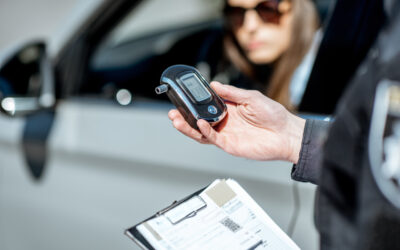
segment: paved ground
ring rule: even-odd
[[[79,0],[0,0],[0,51],[19,41],[23,41],[30,38],[46,37],[53,33],[72,12]]]

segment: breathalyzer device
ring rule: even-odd
[[[168,97],[192,128],[198,129],[196,120],[203,119],[210,123],[213,126],[220,122],[226,115],[226,106],[222,99],[212,90],[209,84],[199,72],[196,68],[185,65],[175,65],[169,67],[162,73],[159,86],[155,89],[157,94],[166,93]]]

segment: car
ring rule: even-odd
[[[222,1],[180,0],[169,1],[157,0],[142,1],[134,0],[88,1],[69,21],[65,28],[48,40],[33,40],[15,47],[0,58],[0,103],[2,114],[0,118],[0,222],[0,249],[7,250],[38,249],[138,249],[136,245],[123,234],[124,230],[150,216],[163,207],[209,184],[217,178],[232,178],[241,184],[254,199],[270,216],[302,249],[318,249],[318,235],[313,223],[314,185],[294,182],[290,178],[292,164],[277,161],[269,162],[254,161],[231,156],[216,147],[198,144],[176,131],[167,117],[167,112],[174,107],[171,103],[155,95],[153,87],[159,85],[159,81],[143,77],[145,71],[151,69],[158,56],[188,34],[221,27],[220,9]],[[158,72],[151,72],[154,79],[160,78]]]

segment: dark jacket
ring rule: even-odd
[[[386,101],[381,98],[375,98],[377,87],[390,80],[392,84],[400,86],[400,5],[398,1],[386,1],[387,22],[364,62],[358,69],[352,81],[338,105],[333,123],[329,125],[314,121],[307,121],[303,141],[303,146],[298,164],[293,167],[292,176],[295,180],[308,181],[318,184],[315,215],[316,224],[320,235],[321,249],[400,249],[400,211],[387,196],[384,189],[379,185],[380,172],[373,172],[374,168],[379,170],[380,166],[371,165],[371,158],[384,158],[381,146],[368,144],[371,133],[371,126],[376,108]],[[395,180],[387,179],[388,185],[392,185],[400,191],[398,184]],[[382,142],[383,137],[375,141]],[[325,132],[328,137],[322,136]],[[388,123],[389,119],[383,119]]]

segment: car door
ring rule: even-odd
[[[85,23],[81,27],[55,60],[57,96],[57,105],[53,111],[45,111],[24,117],[0,117],[1,130],[0,135],[0,249],[137,249],[139,248],[122,233],[125,229],[141,221],[167,205],[207,185],[217,178],[235,178],[282,229],[289,233],[297,244],[304,249],[317,249],[317,237],[312,218],[312,205],[314,197],[314,186],[307,184],[294,184],[290,179],[291,164],[280,162],[260,162],[230,156],[216,147],[199,144],[176,132],[166,114],[173,106],[168,102],[117,84],[125,61],[135,60],[135,68],[143,65],[143,56],[139,57],[140,51],[152,53],[160,41],[170,41],[206,24],[216,16],[209,14],[216,10],[214,1],[172,1],[152,0],[137,4],[125,4],[130,1],[110,1],[101,6],[103,11]],[[27,149],[27,136],[32,133],[41,135],[41,142]],[[106,80],[100,89],[96,84],[99,77]],[[156,18],[147,18],[156,11],[162,13]],[[37,158],[43,161],[42,165],[32,164]],[[98,72],[109,73],[106,78]],[[136,86],[144,82],[131,82]],[[188,8],[197,10],[191,13]],[[168,8],[172,11],[159,11]]]

